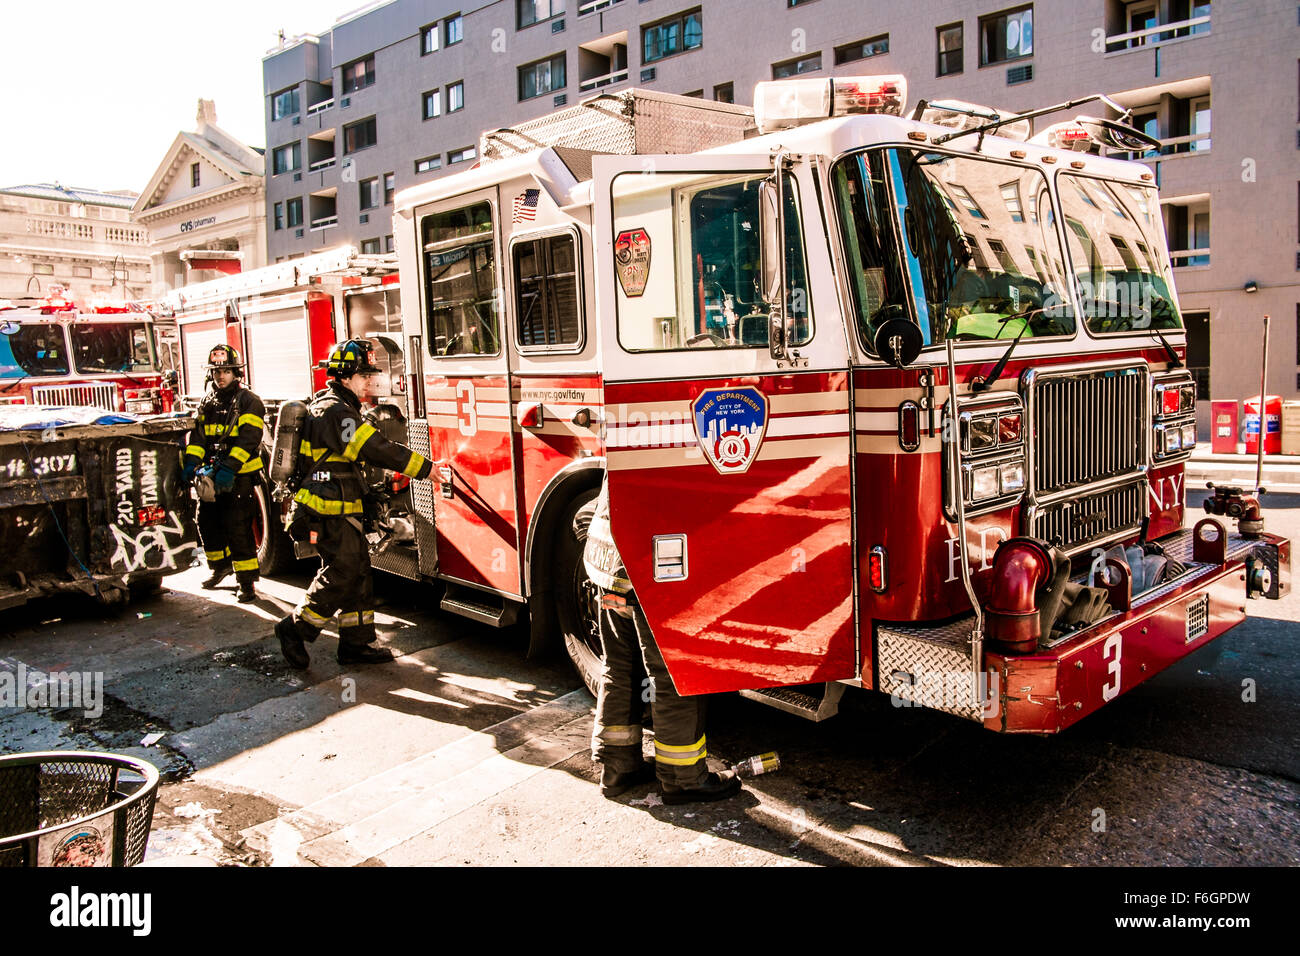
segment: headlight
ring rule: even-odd
[[[1181,445],[1180,441],[1181,429],[1176,427],[1172,427],[1164,430],[1164,452],[1171,453],[1180,450]]]
[[[975,451],[987,450],[996,446],[998,438],[998,419],[991,417],[970,419],[969,428],[970,450]]]
[[[1002,416],[999,420],[999,435],[1001,444],[1007,445],[1019,443],[1021,436],[1021,414]]]
[[[1185,412],[1194,411],[1196,402],[1195,385],[1183,385],[1180,390],[1180,411]]]
[[[1188,449],[1194,447],[1197,441],[1196,426],[1193,422],[1182,425],[1181,432],[1181,443],[1183,449]]]
[[[977,468],[972,471],[972,500],[976,502],[999,497],[999,466],[994,465]]]
[[[1009,494],[1022,492],[1025,486],[1023,462],[1018,461],[1003,462],[999,467],[1001,494]]]

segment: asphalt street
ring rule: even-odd
[[[214,593],[200,590],[201,568],[167,579],[165,591],[112,615],[81,600],[44,601],[5,613],[0,668],[103,673],[104,712],[93,719],[74,709],[0,709],[0,751],[91,748],[143,756],[165,772],[147,863],[212,865],[588,864],[821,865],[1295,865],[1300,862],[1300,667],[1296,662],[1300,597],[1251,602],[1249,622],[1128,693],[1062,735],[1050,738],[1003,737],[939,712],[894,708],[886,696],[851,691],[839,716],[818,725],[727,694],[710,700],[709,748],[716,765],[770,749],[781,753],[781,770],[750,781],[742,797],[703,807],[664,807],[650,785],[610,801],[599,796],[589,750],[592,701],[562,657],[529,663],[521,630],[496,631],[437,611],[437,589],[380,576],[378,628],[402,657],[394,665],[340,668],[329,634],[311,647],[312,670],[295,672],[283,663],[270,629],[308,583],[306,571],[261,585],[262,599],[250,606],[235,604],[233,584]],[[1269,496],[1268,529],[1300,538],[1300,496]]]

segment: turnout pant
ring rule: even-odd
[[[649,699],[653,718],[656,774],[661,783],[690,788],[700,785],[706,777],[705,702],[702,697],[682,697],[676,691],[640,605],[634,605],[624,609],[601,608],[600,631],[604,660],[593,731],[592,758],[622,773],[636,769],[641,761],[642,717],[644,704]]]
[[[234,491],[216,495],[216,500],[211,502],[199,501],[197,521],[201,541],[209,568],[214,570],[224,566],[232,567],[239,582],[254,581],[260,577],[253,523],[257,507],[251,483],[246,479],[237,479]]]
[[[322,560],[321,568],[309,586],[304,601],[294,612],[294,620],[304,640],[313,641],[338,610],[340,643],[352,645],[365,645],[375,641],[372,577],[369,549],[360,521],[350,517],[330,517],[311,522],[311,527],[316,533],[315,545]]]

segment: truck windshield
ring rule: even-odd
[[[839,164],[835,172],[835,186],[860,329],[868,343],[886,318],[908,316],[907,285],[913,289],[915,313],[927,345],[953,340],[1010,339],[1074,334],[1075,324],[1046,178],[1037,170],[985,160],[893,148],[860,154]]]
[[[30,376],[65,375],[69,373],[68,354],[61,327],[53,324],[20,324],[13,330],[0,335],[0,379],[18,379]]]
[[[1122,332],[1137,329],[1180,329],[1182,325],[1173,293],[1166,243],[1161,232],[1159,207],[1155,189],[1062,173],[1058,184],[1068,246],[1087,326],[1094,333]]]
[[[116,323],[94,322],[71,325],[70,331],[77,370],[82,373],[126,372],[153,371],[156,367],[154,360],[148,325],[144,323]]]

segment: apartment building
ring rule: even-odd
[[[95,300],[141,300],[148,294],[150,262],[145,229],[130,223],[130,213],[137,194],[66,187],[56,182],[0,188],[0,299],[44,298],[54,294],[67,294],[83,304]]]
[[[375,253],[392,249],[391,204],[395,190],[473,166],[481,130],[509,127],[604,91],[632,86],[748,104],[756,82],[784,77],[903,73],[909,81],[909,100],[955,98],[1017,112],[1101,91],[1132,110],[1138,124],[1162,140],[1162,149],[1135,158],[1151,165],[1162,191],[1162,213],[1188,328],[1189,358],[1203,397],[1242,397],[1258,391],[1260,316],[1273,316],[1268,389],[1292,398],[1300,393],[1300,162],[1300,103],[1296,102],[1300,15],[1290,0],[1043,0],[1013,5],[994,0],[678,0],[388,0],[345,15],[323,32],[288,38],[263,60],[267,140],[268,259],[277,260],[348,242]],[[1078,112],[1110,115],[1093,103]]]

